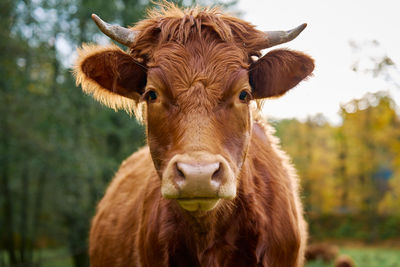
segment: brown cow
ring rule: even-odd
[[[98,206],[90,234],[90,259],[93,266],[302,266],[307,234],[298,193],[297,177],[286,155],[281,151],[270,127],[258,117],[254,102],[265,98],[280,96],[311,74],[314,67],[313,60],[303,53],[281,49],[272,51],[257,60],[261,50],[293,39],[304,29],[305,24],[286,32],[261,32],[249,23],[222,13],[218,8],[195,8],[183,10],[170,4],[162,4],[149,13],[148,18],[129,29],[105,23],[95,15],[92,16],[101,30],[113,39],[129,47],[127,53],[115,46],[82,46],[75,69],[77,82],[84,90],[106,105],[116,109],[121,108],[134,112],[146,125],[148,145],[132,155],[123,163]]]

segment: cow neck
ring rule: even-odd
[[[261,188],[267,188],[268,171],[262,159],[256,158],[262,150],[274,153],[271,149],[270,134],[263,124],[254,123],[250,148],[240,173],[237,197],[232,201],[224,200],[216,210],[195,216],[183,210],[176,201],[163,199],[159,193],[159,185],[149,189],[153,196],[158,195],[161,201],[151,209],[145,209],[144,213],[150,212],[157,223],[147,223],[146,235],[149,240],[168,240],[167,243],[160,243],[167,255],[174,255],[175,251],[196,251],[196,255],[189,256],[203,263],[211,259],[222,260],[227,250],[247,252],[258,258],[268,249],[265,245],[267,239],[266,230],[271,222],[265,207],[265,197],[256,192]],[[277,155],[268,155],[274,157]],[[256,249],[256,255],[253,254]]]

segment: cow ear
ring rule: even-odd
[[[259,99],[264,98],[281,96],[311,74],[314,68],[314,62],[312,58],[305,54],[300,52],[280,49],[274,50],[268,53],[250,66],[249,71],[249,80],[252,87],[254,98]]]
[[[128,54],[116,46],[110,46],[106,47],[90,45],[85,45],[78,50],[78,58],[75,65],[74,70],[77,85],[81,84],[83,91],[91,95],[100,102],[116,110],[121,108],[129,111],[133,111],[140,97],[144,90],[146,84],[147,74],[146,69],[143,65],[136,61]]]

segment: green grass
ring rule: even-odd
[[[340,255],[344,254],[350,256],[354,261],[357,267],[400,267],[400,249],[392,248],[384,248],[362,247],[354,247],[352,248],[348,247],[340,248]],[[327,264],[320,261],[315,261],[306,264],[306,267],[333,267],[334,265],[333,263]]]
[[[72,267],[73,265],[72,258],[68,257],[69,258],[59,259],[49,260],[44,262],[39,266],[43,267]]]
[[[36,263],[40,263],[40,267],[73,267],[73,262],[69,252],[66,248],[61,248],[57,249],[46,249],[36,250],[34,253],[34,260]],[[6,259],[9,257],[5,256],[6,252],[0,250],[0,267],[1,265],[1,259],[6,260],[5,265],[5,266],[9,266],[9,264]]]
[[[72,257],[69,254],[68,250],[64,249],[58,249],[54,250],[42,250],[40,256],[41,262],[40,266],[43,267],[72,267],[73,265]],[[36,259],[38,255],[36,253]]]

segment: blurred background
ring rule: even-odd
[[[351,255],[357,266],[400,266],[400,71],[398,67],[400,60],[400,38],[396,31],[400,26],[398,17],[399,3],[393,1],[335,1],[225,1],[219,1],[229,11],[265,30],[289,29],[307,21],[310,25],[296,40],[283,46],[307,52],[316,59],[315,75],[280,99],[267,100],[262,112],[276,129],[284,150],[291,156],[301,179],[303,201],[309,226],[311,243],[322,243],[336,246],[341,254]],[[71,70],[76,54],[76,48],[85,42],[104,44],[109,42],[90,19],[91,13],[97,13],[106,21],[128,26],[143,18],[146,8],[153,5],[146,0],[0,0],[0,266],[88,266],[87,240],[90,223],[96,205],[122,160],[145,144],[144,128],[124,112],[115,112],[97,103],[75,86]],[[196,4],[209,5],[216,1],[180,1],[173,2],[184,6]],[[318,259],[306,266],[334,266]]]

